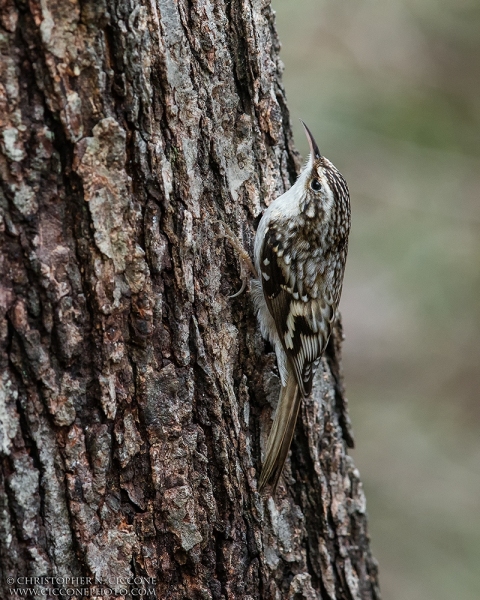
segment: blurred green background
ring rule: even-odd
[[[284,80],[298,149],[307,156],[307,144],[298,118],[304,119],[314,134],[321,151],[340,169],[349,183],[352,199],[352,232],[341,308],[345,327],[344,367],[357,448],[352,452],[365,484],[373,551],[380,565],[380,581],[384,600],[479,600],[480,596],[480,180],[480,2],[474,0],[273,0],[285,67]]]

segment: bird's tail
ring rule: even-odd
[[[269,483],[272,487],[271,492],[273,494],[277,485],[290,447],[294,432],[301,400],[296,379],[289,365],[288,366],[288,377],[286,386],[282,386],[275,418],[268,438],[266,456],[259,481],[259,491],[262,491]]]

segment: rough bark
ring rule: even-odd
[[[376,565],[369,552],[364,497],[358,473],[345,449],[352,442],[340,372],[340,327],[318,374],[315,392],[303,406],[285,476],[275,500],[257,495],[257,478],[279,386],[273,353],[259,337],[248,293],[231,301],[228,297],[240,286],[241,266],[234,250],[219,234],[224,220],[251,253],[255,220],[264,206],[291,184],[298,170],[283,88],[273,14],[268,0],[89,0],[1,0],[0,5],[0,200],[2,212],[0,454],[0,543],[3,597],[10,595],[6,577],[41,576],[154,577],[157,598],[219,599],[280,598],[379,599]]]

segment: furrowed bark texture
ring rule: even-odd
[[[251,253],[255,219],[264,207],[292,183],[298,168],[280,76],[279,47],[269,0],[94,0],[2,0],[0,7],[0,160],[2,224],[0,449],[1,459],[0,527],[3,598],[9,595],[6,576],[155,576],[157,598],[220,599],[284,598],[379,599],[376,566],[369,551],[364,498],[359,475],[345,449],[351,440],[339,366],[341,332],[338,328],[317,376],[316,393],[303,404],[291,457],[275,500],[257,495],[257,477],[280,386],[273,354],[259,336],[248,294],[229,300],[241,283],[241,266],[236,253],[220,234],[225,221]]]

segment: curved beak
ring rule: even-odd
[[[311,156],[312,156],[314,160],[321,158],[321,154],[315,141],[309,129],[305,123],[300,119],[300,120],[304,127],[307,139],[309,144]]]

